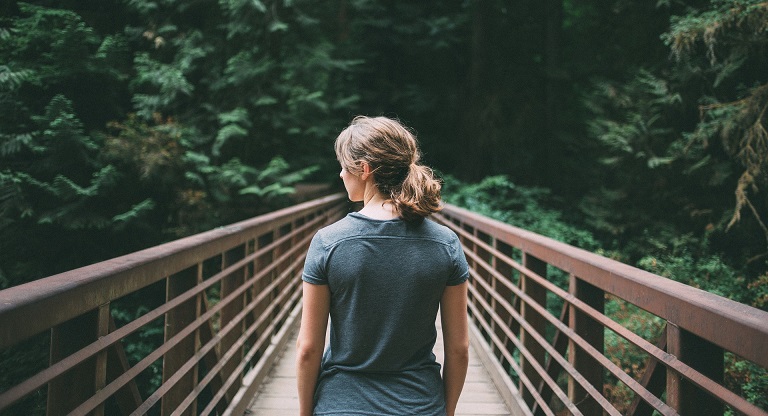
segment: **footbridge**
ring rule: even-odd
[[[308,243],[317,229],[344,216],[351,209],[344,195],[332,195],[172,242],[0,291],[0,352],[5,368],[0,369],[0,415],[293,415],[297,410],[292,351],[301,310],[301,272]],[[469,313],[472,348],[469,375],[458,411],[464,415],[717,415],[736,414],[768,416],[726,374],[729,367],[768,369],[768,313],[450,205],[432,219],[451,227],[461,238],[471,269]]]

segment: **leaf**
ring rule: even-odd
[[[117,223],[121,222],[124,223],[132,221],[141,217],[144,213],[152,210],[155,206],[155,202],[151,198],[147,198],[141,202],[134,205],[127,211],[123,213],[116,215],[112,217],[112,221]]]
[[[270,23],[269,27],[269,31],[271,32],[286,31],[288,30],[289,26],[283,22],[277,21],[275,21]]]
[[[221,152],[221,149],[226,143],[230,138],[246,137],[248,132],[247,130],[235,124],[229,124],[220,129],[214,142],[212,149],[212,154],[215,156],[220,156]]]
[[[254,103],[255,106],[265,106],[272,105],[278,103],[277,99],[273,97],[264,95],[258,98]]]
[[[676,159],[672,157],[657,157],[653,156],[655,157],[650,157],[647,162],[647,166],[652,169],[656,168],[663,165],[668,165]]]

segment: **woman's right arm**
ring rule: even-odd
[[[330,303],[330,291],[328,285],[315,285],[303,281],[303,304],[301,322],[297,343],[296,367],[300,412],[300,416],[312,416],[314,403],[313,399],[320,369],[320,365],[325,344],[326,329],[328,322]]]
[[[468,281],[454,286],[446,286],[441,301],[441,321],[443,333],[444,355],[443,382],[444,386],[447,416],[453,416],[465,381],[467,371],[469,355],[469,342],[467,308],[467,301]]]

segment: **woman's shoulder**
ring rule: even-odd
[[[430,218],[425,218],[422,222],[422,226],[425,232],[429,234],[434,238],[447,243],[451,243],[458,240],[457,234],[450,228],[442,224],[441,224]]]
[[[314,238],[320,241],[324,247],[330,246],[342,240],[358,234],[360,233],[360,225],[354,220],[352,216],[348,215],[341,219],[318,230]]]

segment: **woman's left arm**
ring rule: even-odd
[[[303,281],[303,301],[301,324],[297,341],[297,355],[296,362],[297,380],[300,410],[300,416],[311,416],[313,412],[313,400],[323,354],[330,307],[330,291],[328,285],[315,285]]]

